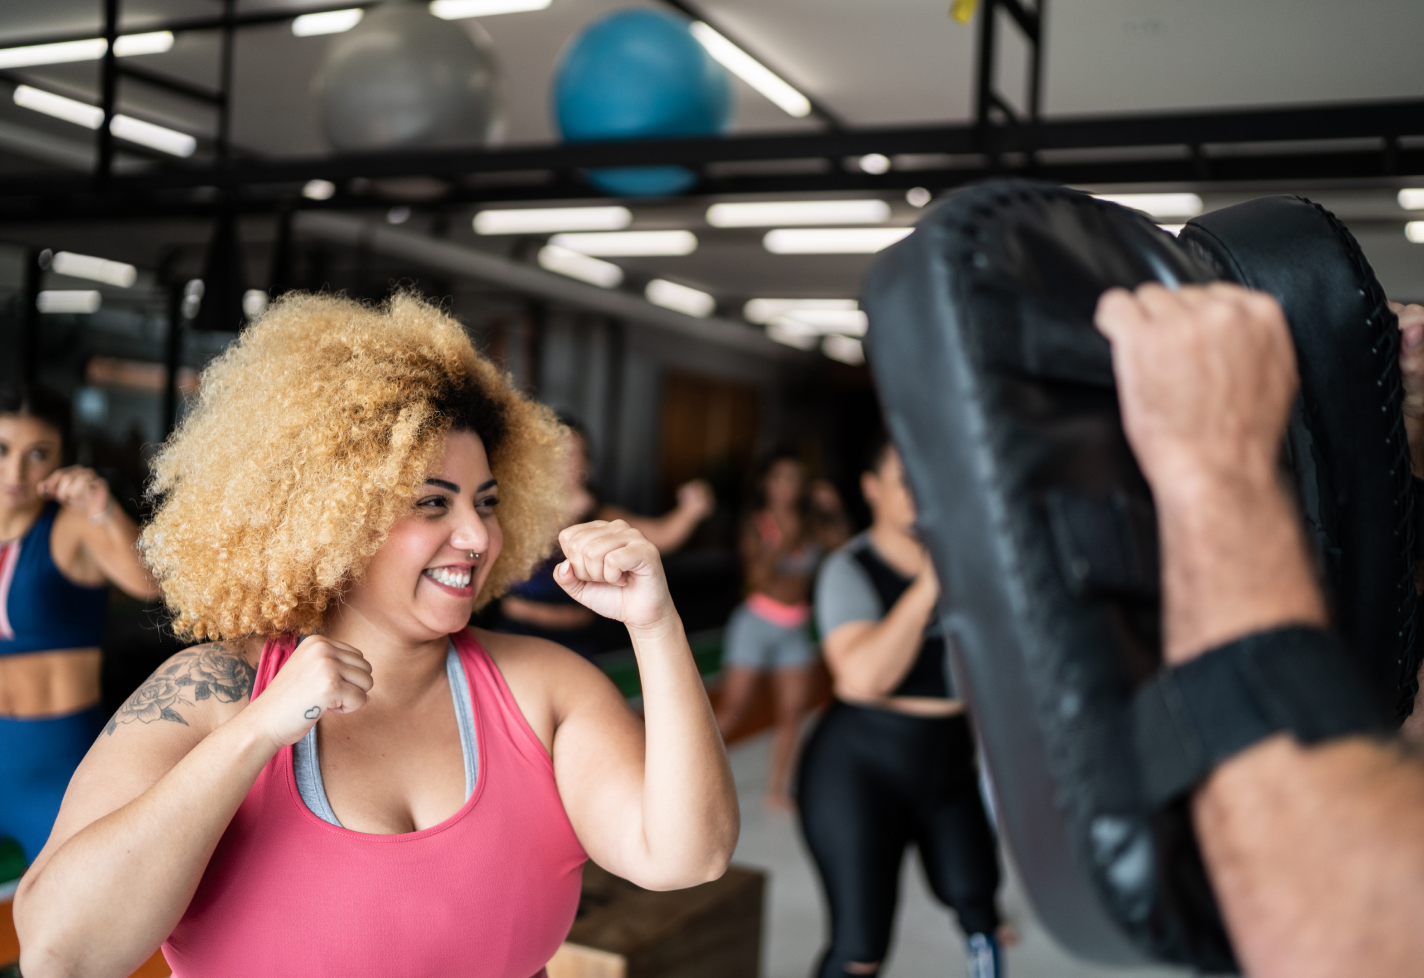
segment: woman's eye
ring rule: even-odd
[[[479,500],[476,504],[478,508],[492,508],[498,504],[499,500],[497,496],[492,496]]]
[[[443,497],[428,497],[417,502],[417,508],[441,509],[448,508],[448,501]]]

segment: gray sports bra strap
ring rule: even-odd
[[[473,708],[467,676],[458,652],[452,641],[447,646],[446,669],[455,709],[465,768],[465,797],[467,802],[472,794],[478,778],[478,757]],[[318,757],[316,724],[305,736],[293,746],[294,773],[299,794],[310,811],[323,820],[337,827],[341,824],[332,810],[323,784]]]

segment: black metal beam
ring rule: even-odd
[[[119,0],[103,0],[103,6],[105,22],[104,35],[106,42],[105,52],[102,58],[100,94],[103,113],[102,123],[97,134],[97,155],[94,182],[101,188],[105,187],[112,174],[114,157],[114,138],[111,125],[115,114],[118,82],[117,64],[115,50],[120,15]]]
[[[223,94],[167,75],[131,65],[121,63],[116,66],[117,74],[124,78],[140,82],[168,92],[213,105],[221,106],[225,100]]]
[[[974,125],[745,136],[718,138],[339,155],[279,160],[234,160],[225,168],[212,164],[167,164],[141,174],[113,176],[108,192],[96,193],[81,179],[61,174],[8,178],[0,187],[0,220],[152,213],[213,213],[214,187],[236,190],[243,211],[271,210],[309,179],[329,179],[340,187],[338,195],[323,204],[303,200],[300,206],[345,208],[381,205],[380,178],[432,175],[451,184],[446,203],[600,196],[580,175],[586,167],[673,163],[700,168],[705,176],[693,193],[771,193],[894,190],[918,185],[942,190],[1001,171],[1072,183],[1214,183],[1303,180],[1385,180],[1424,172],[1424,146],[1406,146],[1399,137],[1424,135],[1424,99],[1265,110],[1045,120],[1035,127],[994,127],[996,167]],[[716,162],[819,160],[820,172],[774,175],[719,175]],[[871,153],[920,156],[916,169],[894,168],[879,176],[841,165],[844,159]],[[943,161],[926,169],[925,157],[937,154]]]

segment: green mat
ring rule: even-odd
[[[597,663],[613,681],[627,698],[634,699],[641,696],[641,688],[635,655],[631,649],[606,653],[598,657]],[[689,642],[700,672],[705,677],[713,675],[720,671],[722,655],[722,629],[718,629],[689,635]]]
[[[7,837],[0,837],[0,885],[16,879],[22,874],[27,865],[23,851],[17,841]]]

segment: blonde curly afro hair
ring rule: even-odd
[[[203,373],[199,402],[155,458],[150,495],[160,503],[139,544],[175,616],[174,629],[199,640],[313,631],[382,545],[394,521],[411,511],[418,487],[442,455],[450,427],[473,430],[484,442],[501,489],[499,511],[504,545],[475,603],[483,604],[523,577],[551,550],[563,502],[562,464],[568,438],[550,410],[522,396],[492,362],[478,354],[459,322],[413,295],[399,294],[377,308],[332,295],[291,294],[279,300]]]

